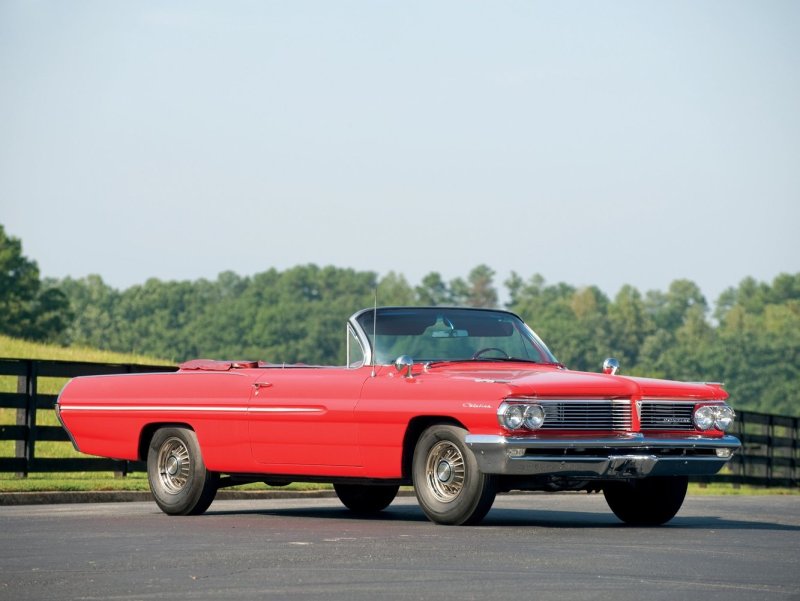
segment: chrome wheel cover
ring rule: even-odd
[[[428,454],[426,464],[426,481],[431,492],[440,502],[447,503],[454,501],[463,490],[466,472],[464,459],[460,450],[453,442],[446,440],[441,440],[432,447]]]
[[[157,464],[159,480],[166,492],[173,494],[178,494],[184,489],[191,473],[191,460],[189,451],[183,441],[176,437],[171,437],[162,444],[159,450]]]

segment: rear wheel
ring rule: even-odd
[[[205,468],[196,435],[191,429],[175,427],[157,429],[150,442],[147,459],[148,477],[151,491],[158,506],[168,515],[195,515],[203,513],[210,505],[216,494],[219,481],[218,474],[210,472]]]
[[[379,512],[387,507],[395,498],[399,489],[399,485],[372,485],[350,484],[334,484],[334,488],[337,495],[340,500],[347,508],[356,513],[361,514],[373,514]]]
[[[627,524],[641,526],[655,526],[664,524],[673,518],[682,506],[688,488],[688,477],[684,476],[676,477],[651,477],[637,480],[608,482],[603,487],[603,492],[608,505],[617,517]]]
[[[412,462],[412,477],[418,502],[427,516],[436,523],[458,525],[479,523],[490,509],[494,501],[497,487],[495,477],[481,472],[473,455],[464,443],[466,429],[449,425],[435,425],[424,431],[417,442]]]

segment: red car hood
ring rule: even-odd
[[[517,365],[464,365],[449,364],[431,367],[429,372],[460,380],[473,380],[503,384],[510,386],[512,395],[548,398],[633,398],[708,399],[721,400],[727,398],[727,393],[717,384],[675,381],[576,371],[547,366],[530,368]]]

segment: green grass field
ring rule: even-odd
[[[0,492],[119,490],[144,491],[149,489],[145,473],[135,473],[125,477],[115,477],[112,472],[82,472],[78,473],[34,473],[25,478],[18,478],[14,474],[0,473]],[[124,354],[79,347],[66,348],[23,341],[0,335],[0,358],[24,358],[111,363],[161,365],[171,365],[171,362],[144,356]],[[692,484],[688,494],[718,495],[723,494],[800,494],[799,490],[770,489],[751,487],[736,488],[726,484],[712,484],[705,486]],[[36,443],[36,456],[41,458],[85,457],[73,449],[71,443],[42,441]],[[39,391],[44,394],[57,394],[68,380],[61,378],[39,378]],[[59,425],[53,410],[39,410],[37,414],[37,424],[42,425]],[[0,392],[15,392],[17,388],[17,378],[9,376],[0,376]],[[0,409],[0,425],[16,424],[15,409]],[[0,457],[14,457],[14,441],[0,441]],[[290,489],[308,489],[331,488],[327,485],[294,483]],[[256,489],[269,489],[265,484],[251,484],[239,488]]]

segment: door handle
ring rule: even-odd
[[[255,391],[254,395],[258,395],[260,390],[263,388],[267,388],[272,386],[272,384],[268,382],[257,382],[253,384]]]

